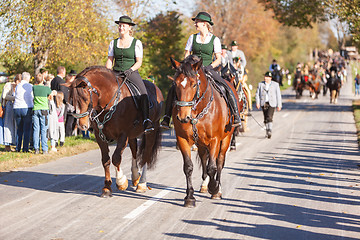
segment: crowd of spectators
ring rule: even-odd
[[[20,74],[16,74],[13,79],[5,84],[1,96],[1,102],[3,113],[0,119],[0,144],[5,145],[5,151],[27,152],[31,151],[37,154],[41,153],[46,154],[50,152],[58,152],[57,148],[63,146],[65,142],[65,136],[70,136],[75,134],[74,130],[76,122],[70,111],[74,110],[69,101],[69,88],[61,84],[67,82],[71,82],[75,79],[76,73],[73,69],[68,75],[64,66],[57,67],[57,76],[51,74],[45,69],[41,69],[39,74],[33,77],[27,71]],[[87,138],[89,133],[83,133]],[[48,147],[48,141],[50,141],[50,147]]]

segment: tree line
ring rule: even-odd
[[[99,0],[26,0],[22,1],[4,0],[0,3],[0,18],[4,30],[2,36],[4,44],[0,46],[1,65],[11,74],[27,71],[36,74],[40,69],[45,67],[54,73],[57,66],[62,65],[69,69],[74,69],[78,72],[91,65],[104,65],[107,58],[107,50],[109,42],[118,36],[116,25],[108,19],[109,9]],[[327,22],[319,23],[319,20],[327,20],[327,12],[321,12],[317,6],[313,6],[313,17],[297,16],[301,2],[308,1],[290,1],[297,4],[290,8],[284,8],[281,4],[289,1],[245,0],[240,1],[232,0],[198,0],[194,14],[198,11],[206,11],[211,14],[215,23],[214,28],[214,34],[220,38],[223,43],[229,45],[232,40],[236,40],[247,57],[250,82],[255,83],[261,80],[272,59],[276,58],[281,65],[291,70],[300,61],[305,61],[311,50],[315,48],[337,48],[336,39]],[[170,56],[178,60],[182,60],[187,37],[196,32],[192,20],[176,11],[161,12],[150,19],[144,18],[144,11],[134,14],[142,3],[144,10],[148,1],[142,0],[135,1],[131,0],[122,1],[114,0],[113,3],[125,9],[124,13],[132,17],[137,24],[134,36],[142,40],[144,47],[144,58],[140,73],[143,78],[153,74],[157,85],[165,92],[171,86],[167,76],[173,74],[169,60]],[[338,16],[343,22],[347,21],[355,37],[359,22],[351,21],[353,15],[341,14],[347,11],[347,1],[343,0],[344,6],[339,7]],[[359,8],[351,9],[354,15],[359,14]],[[311,26],[311,28],[298,28]]]

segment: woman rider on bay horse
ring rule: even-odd
[[[212,34],[212,27],[213,23],[209,14],[205,12],[199,12],[196,17],[192,18],[195,23],[196,30],[198,30],[198,33],[190,36],[187,42],[185,49],[185,58],[191,54],[199,56],[203,60],[204,72],[212,76],[216,83],[224,87],[226,90],[227,97],[230,103],[230,109],[231,113],[234,117],[233,126],[238,126],[241,122],[239,115],[238,107],[234,93],[227,84],[221,77],[213,68],[221,64],[221,44],[220,39]],[[169,90],[166,102],[165,113],[164,119],[161,123],[161,128],[169,129],[170,120],[173,107],[173,102],[175,99],[175,86],[173,85]],[[214,53],[215,55],[215,61],[212,61]]]
[[[119,38],[111,41],[109,47],[108,54],[108,58],[106,64],[106,68],[112,69],[119,75],[125,76],[129,80],[137,86],[141,94],[140,99],[140,107],[142,112],[144,132],[147,133],[154,130],[153,124],[149,117],[149,102],[146,88],[140,75],[138,71],[142,64],[143,54],[143,47],[141,41],[132,37],[132,28],[135,24],[130,17],[126,16],[120,16],[119,21],[115,21],[116,24],[118,24]]]

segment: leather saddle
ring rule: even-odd
[[[125,78],[125,84],[129,90],[134,101],[135,105],[138,110],[140,109],[140,97],[141,95],[138,87],[132,82]],[[149,109],[152,109],[154,106],[154,104],[148,96],[149,100]],[[146,81],[148,80],[144,80],[142,81]],[[145,85],[146,87],[146,84]]]

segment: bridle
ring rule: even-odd
[[[99,96],[99,94],[97,90],[93,87],[88,79],[84,76],[80,76],[75,79],[79,79],[82,80],[87,84],[89,93],[90,93],[90,103],[89,103],[87,111],[81,114],[73,113],[73,116],[77,119],[89,116],[90,120],[91,121],[95,121],[99,130],[99,135],[102,140],[108,143],[110,142],[106,137],[102,131],[104,127],[104,126],[112,117],[120,100],[121,92],[121,87],[125,84],[126,78],[120,84],[118,79],[116,76],[116,80],[118,87],[117,91],[114,94],[109,102],[103,107],[99,106],[103,109],[98,113],[93,107],[92,92],[93,94],[93,92]],[[99,120],[99,116],[103,113],[113,100],[115,100],[113,104],[106,113],[102,121]]]
[[[87,111],[83,113],[77,114],[79,113],[72,113],[73,116],[77,119],[79,119],[87,116],[90,115],[92,110],[93,110],[93,106],[92,95],[93,92],[99,96],[99,94],[97,90],[92,86],[88,79],[84,76],[77,76],[75,80],[74,81],[77,79],[83,80],[87,85],[88,86],[88,90],[90,94],[90,103],[89,103]]]
[[[197,71],[196,73],[196,80],[197,84],[196,88],[196,92],[192,100],[190,101],[180,101],[176,100],[175,102],[175,106],[184,107],[192,106],[191,111],[195,111],[197,106],[204,98],[209,88],[211,89],[211,94],[210,99],[205,108],[195,117],[190,116],[190,123],[192,124],[193,132],[193,138],[196,145],[197,145],[198,139],[198,132],[196,126],[199,120],[207,114],[212,102],[214,98],[213,93],[213,89],[210,85],[209,82],[210,82],[207,78],[211,76],[206,76],[206,78],[207,85],[204,93],[200,96],[200,86],[201,82],[199,78],[200,76]]]

